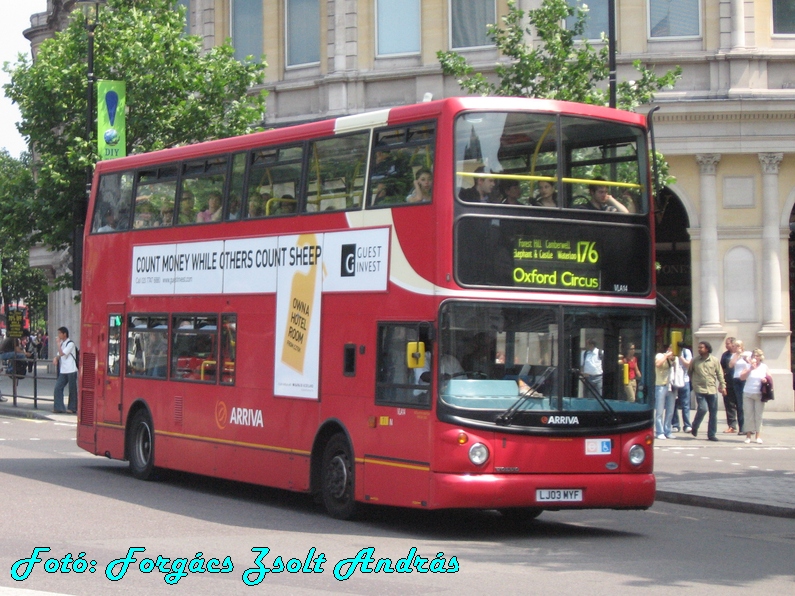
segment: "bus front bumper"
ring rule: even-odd
[[[465,474],[433,473],[431,479],[431,499],[428,508],[476,508],[489,509],[512,508],[574,509],[600,508],[627,509],[644,509],[653,505],[657,483],[653,474]]]

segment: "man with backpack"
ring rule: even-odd
[[[77,392],[78,350],[76,345],[69,337],[69,330],[65,327],[60,327],[57,332],[58,338],[58,351],[53,361],[58,368],[58,375],[54,392],[54,413],[66,413],[67,410],[71,413],[75,414],[77,410]],[[69,385],[69,394],[68,407],[64,408],[64,388]]]

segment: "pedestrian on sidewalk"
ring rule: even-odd
[[[726,388],[726,392],[723,398],[726,413],[727,423],[727,428],[723,432],[726,434],[737,433],[739,429],[738,420],[738,402],[742,400],[742,396],[736,396],[732,381],[734,375],[731,363],[732,358],[735,352],[735,346],[736,338],[732,337],[727,337],[725,341],[725,350],[721,357],[720,362],[724,377],[727,382]]]
[[[31,373],[35,364],[35,354],[33,346],[31,342],[31,332],[27,329],[23,329],[20,343],[25,356],[25,368],[26,372]]]
[[[764,361],[764,355],[761,349],[753,349],[748,367],[743,370],[741,377],[745,382],[743,397],[743,406],[745,417],[745,423],[744,430],[746,434],[745,443],[751,443],[751,435],[755,434],[755,443],[762,443],[761,434],[762,420],[765,404],[762,400],[761,389],[762,382],[770,372]]]
[[[735,342],[735,352],[732,357],[730,365],[733,370],[733,379],[726,378],[727,384],[731,383],[734,387],[734,391],[737,401],[738,433],[745,433],[744,410],[744,389],[745,381],[741,376],[742,372],[750,366],[751,352],[744,349],[744,341],[737,339]]]
[[[698,409],[692,425],[692,434],[695,438],[701,423],[707,412],[709,412],[708,427],[708,441],[718,441],[717,435],[717,422],[718,410],[717,393],[726,394],[726,386],[722,368],[718,359],[712,355],[712,348],[710,342],[704,341],[698,343],[697,354],[690,363],[689,371],[692,387],[696,394],[698,405]]]
[[[692,430],[690,419],[690,411],[691,389],[690,378],[688,374],[688,369],[693,356],[691,350],[683,344],[680,344],[679,355],[675,361],[672,376],[672,387],[676,397],[676,407],[673,412],[672,427],[672,432],[679,432],[680,428],[686,433],[690,433]],[[681,409],[682,413],[682,426],[679,425],[679,417],[677,409]]]
[[[54,412],[64,414],[67,410],[72,413],[76,413],[77,407],[77,347],[69,337],[69,330],[65,327],[60,327],[57,332],[58,352],[52,363],[58,367],[58,374],[54,392]],[[64,407],[64,388],[69,385],[69,399],[67,408]]]
[[[675,438],[671,429],[671,422],[675,407],[676,399],[671,387],[671,374],[676,358],[671,349],[670,344],[662,347],[661,352],[656,354],[655,359],[655,433],[658,439],[670,439]]]

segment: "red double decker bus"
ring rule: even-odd
[[[646,123],[644,116],[594,106],[514,98],[454,98],[339,118],[102,162],[96,168],[84,246],[81,385],[77,444],[92,453],[129,461],[132,475],[145,480],[159,467],[317,494],[333,517],[350,518],[359,502],[423,508],[484,508],[532,517],[549,508],[647,508],[654,502],[652,400],[642,383],[653,375],[654,264]],[[631,374],[632,347],[643,377]]]

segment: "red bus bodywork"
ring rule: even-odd
[[[645,129],[644,116],[592,106],[526,99],[465,98],[443,100],[188,146],[98,163],[88,213],[95,213],[100,178],[112,173],[342,134],[347,130],[397,126],[424,121],[436,122],[433,202],[409,207],[325,212],[270,219],[227,221],[206,225],[145,229],[109,234],[94,234],[89,221],[84,243],[81,364],[78,445],[89,452],[121,460],[130,458],[130,424],[137,412],[145,412],[153,427],[152,447],[154,466],[303,492],[322,491],[324,450],[333,436],[344,436],[354,459],[353,482],[355,501],[407,507],[434,508],[647,508],[654,502],[655,480],[652,471],[652,420],[633,431],[605,428],[593,432],[525,434],[508,429],[443,421],[437,418],[439,379],[432,380],[430,404],[419,408],[378,404],[374,400],[377,372],[376,324],[383,321],[437,321],[441,302],[452,300],[502,301],[513,304],[531,302],[617,308],[654,309],[653,283],[645,296],[547,292],[542,295],[506,289],[466,288],[456,282],[451,230],[454,226],[453,128],[456,115],[466,110],[534,111],[616,121]],[[383,291],[323,292],[319,330],[318,395],[316,399],[274,395],[274,347],[279,341],[277,293],[135,294],[131,290],[131,276],[135,276],[134,247],[157,245],[386,229],[388,238],[387,283]],[[237,328],[233,386],[108,374],[109,316],[142,313],[235,313]],[[613,445],[608,458],[586,455],[586,441],[594,436]],[[475,442],[487,446],[490,458],[481,466],[473,465],[468,451]],[[578,500],[567,501],[565,493],[550,492],[551,502],[539,502],[540,489],[580,491]],[[630,448],[640,445],[646,458],[639,466],[630,462]],[[355,355],[355,374],[344,373],[351,354]]]

